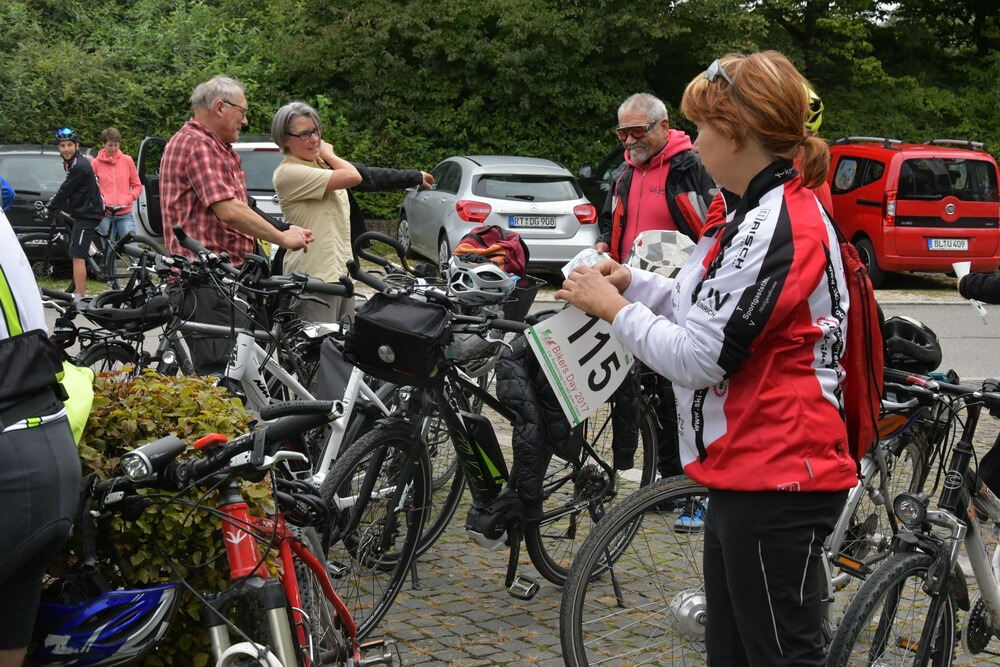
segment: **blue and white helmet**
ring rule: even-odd
[[[145,589],[112,591],[80,604],[42,604],[39,609],[35,625],[38,642],[31,656],[35,664],[80,665],[119,665],[136,660],[152,649],[169,627],[179,599],[179,584],[165,584]]]
[[[637,235],[625,263],[629,266],[660,274],[671,278],[675,276],[690,257],[696,244],[682,233],[675,230],[647,230]]]

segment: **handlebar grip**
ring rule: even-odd
[[[524,322],[515,320],[495,319],[490,322],[490,327],[501,331],[518,333],[526,331],[531,326]]]
[[[336,283],[330,283],[314,278],[309,278],[305,284],[305,291],[319,293],[348,298],[353,296],[354,290],[353,283],[348,279],[342,277],[340,282]]]
[[[264,427],[266,431],[265,440],[268,445],[275,444],[327,423],[336,417],[332,410],[334,402],[326,401],[331,407],[326,411],[307,414],[301,414],[284,417]]]
[[[148,256],[155,258],[160,255],[133,243],[124,243],[115,249],[122,254],[138,259]]]
[[[180,225],[174,225],[173,231],[181,246],[199,256],[208,254],[207,248],[201,243],[187,234]]]
[[[355,260],[352,259],[347,261],[346,265],[351,277],[381,292],[385,291],[389,287],[382,280],[363,270]]]
[[[134,240],[134,234],[131,232],[126,232],[115,244],[114,248],[115,252],[121,254],[125,246],[130,243]]]
[[[396,252],[400,260],[405,264],[405,259],[406,251],[402,244],[396,239],[384,234],[372,231],[368,231],[363,233],[356,238],[353,244],[354,254],[368,260],[383,266],[388,265],[388,260],[380,256],[369,253],[365,250],[369,246],[371,240],[379,241],[391,246]]]
[[[73,303],[76,299],[76,295],[61,291],[43,287],[39,287],[40,292],[45,296],[56,301],[69,304]]]

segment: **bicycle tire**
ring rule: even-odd
[[[389,500],[399,481],[399,467],[404,457],[414,448],[410,424],[400,420],[383,421],[353,443],[336,460],[322,486],[321,494],[332,516],[326,558],[334,585],[358,625],[358,638],[363,639],[374,629],[389,610],[406,579],[416,548],[425,515],[430,482],[430,468],[426,453],[422,448],[417,452],[416,472],[402,508],[390,508]],[[377,478],[371,493],[364,497],[359,492],[360,485],[372,464],[378,466]],[[394,513],[396,527],[387,549],[378,550],[390,510]],[[352,523],[351,514],[358,515],[358,521]],[[344,500],[355,503],[343,508]]]
[[[557,586],[562,586],[580,544],[605,513],[616,496],[627,494],[652,482],[656,474],[656,421],[650,404],[643,400],[639,415],[639,438],[635,456],[639,468],[618,472],[615,487],[612,492],[595,495],[607,480],[607,473],[598,465],[588,460],[586,450],[582,462],[572,464],[552,456],[542,482],[542,521],[528,523],[524,533],[525,545],[537,572]],[[604,461],[611,461],[611,403],[606,403],[587,419],[587,440]]]
[[[304,667],[332,664],[343,664],[351,656],[350,639],[345,632],[345,626],[339,622],[338,614],[334,606],[326,596],[315,573],[298,558],[294,558],[295,575],[301,599],[303,613],[311,642],[312,654],[299,656]],[[314,528],[297,529],[302,545],[322,562],[323,561],[320,537]]]
[[[69,266],[67,254],[68,248],[65,243],[58,243],[50,234],[38,232],[19,235],[18,241],[29,262],[32,272],[36,279],[47,279],[55,276],[57,267],[61,265]]]
[[[121,341],[107,341],[93,344],[84,351],[76,360],[79,365],[86,366],[97,372],[118,372],[127,365],[132,365],[137,367],[140,359],[139,355],[134,348]]]
[[[705,599],[702,568],[704,547],[703,531],[681,530],[675,522],[689,500],[707,497],[708,489],[684,476],[663,479],[639,489],[613,508],[585,539],[571,567],[563,591],[560,610],[560,639],[566,666],[575,667],[599,662],[613,664],[705,664],[706,658],[704,639]]]
[[[957,606],[954,594],[947,581],[942,595],[934,599],[923,590],[923,583],[935,558],[923,552],[896,553],[868,578],[847,608],[828,652],[828,667],[862,664],[894,664],[946,666],[952,664],[956,647]],[[921,642],[924,629],[934,631],[933,642],[929,646]],[[907,618],[899,619],[900,612]]]

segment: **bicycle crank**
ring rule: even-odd
[[[975,655],[984,651],[988,645],[993,635],[989,614],[981,596],[977,596],[971,609],[966,616],[962,633],[962,643],[969,654]]]

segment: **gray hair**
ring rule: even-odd
[[[295,118],[304,116],[310,118],[315,124],[317,130],[322,131],[322,124],[316,110],[311,106],[300,101],[293,101],[279,108],[273,118],[271,126],[271,140],[280,147],[283,152],[288,152],[286,142],[291,124]]]
[[[622,113],[631,108],[634,108],[639,111],[645,112],[650,122],[657,122],[669,118],[667,108],[663,101],[651,94],[647,93],[637,93],[628,97],[620,106],[617,113],[620,119]]]
[[[191,107],[193,111],[200,109],[209,109],[219,100],[226,100],[240,93],[244,93],[243,84],[232,78],[220,75],[201,83],[196,86],[190,98]]]

